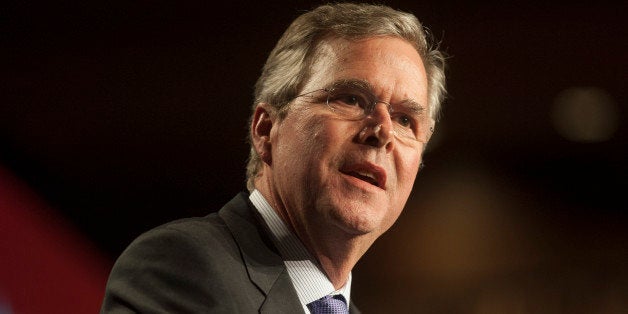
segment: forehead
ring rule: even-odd
[[[425,104],[427,100],[427,78],[421,57],[412,45],[403,39],[392,37],[372,37],[358,40],[350,40],[335,38],[323,41],[317,48],[310,77],[302,90],[310,90],[325,87],[334,82],[345,80],[362,80],[368,82],[373,88],[377,96],[390,99],[399,98],[412,98]]]

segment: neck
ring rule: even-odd
[[[288,211],[280,196],[272,191],[272,183],[267,177],[263,176],[256,180],[255,184],[256,188],[263,196],[291,231],[296,234],[308,251],[319,263],[336,290],[345,285],[354,266],[375,240],[376,236],[372,234],[350,234],[317,217],[307,217],[303,216],[299,219],[293,219],[294,213]],[[306,226],[305,221],[309,221]]]
[[[333,245],[333,248],[329,248],[322,245],[306,245],[311,254],[317,259],[328,278],[333,285],[335,289],[339,289],[345,285],[354,266],[363,254],[365,250],[358,249],[361,247],[353,244],[355,243],[341,242],[332,242],[335,240],[320,240],[315,243],[335,243],[341,245]]]

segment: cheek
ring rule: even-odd
[[[396,164],[397,168],[397,177],[399,184],[399,189],[405,191],[409,191],[411,190],[418,172],[419,165],[421,161],[421,156],[420,152],[410,151],[412,152],[406,152],[398,155]]]
[[[300,125],[300,130],[295,130],[302,133],[301,134],[306,151],[303,152],[315,160],[329,159],[345,142],[344,136],[349,132],[343,128],[343,124],[337,123],[332,118],[321,115],[312,117]]]
[[[321,171],[321,166],[329,164],[333,159],[334,149],[340,141],[337,137],[340,133],[335,125],[331,123],[329,118],[321,115],[312,114],[305,110],[303,114],[295,115],[286,119],[278,132],[276,146],[274,147],[276,156],[280,156],[278,167],[283,168],[287,167],[293,170],[301,169],[301,171],[310,172],[314,172]]]

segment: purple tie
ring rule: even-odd
[[[347,314],[348,311],[345,299],[342,295],[336,295],[332,296],[328,295],[306,305],[312,314]]]

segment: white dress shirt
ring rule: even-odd
[[[346,300],[348,305],[350,300],[351,276],[351,272],[345,285],[337,291],[333,285],[325,274],[321,269],[320,264],[312,257],[299,239],[287,226],[258,190],[254,190],[250,195],[250,200],[261,215],[269,228],[273,241],[282,257],[287,270],[305,312],[310,313],[306,305],[327,295],[342,294]]]

